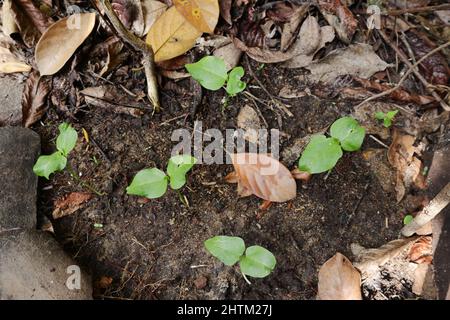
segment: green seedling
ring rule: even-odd
[[[244,75],[244,69],[241,67],[234,67],[228,74],[227,72],[225,63],[223,59],[215,56],[205,56],[196,63],[188,64],[185,66],[190,75],[206,89],[214,91],[218,90],[226,85],[225,89],[229,96],[234,96],[246,89],[246,83],[241,80]]]
[[[393,110],[386,113],[382,112],[377,112],[375,113],[375,117],[378,121],[379,120],[383,121],[383,125],[387,128],[388,128],[392,125],[392,121],[398,112],[398,110]]]
[[[365,129],[359,125],[357,121],[350,117],[344,117],[335,121],[330,128],[330,137],[323,135],[316,135],[312,137],[299,160],[298,166],[300,170],[313,174],[316,174],[328,171],[332,169],[343,155],[343,150],[350,152],[359,150],[361,148],[365,135]]]
[[[50,155],[44,155],[39,157],[36,163],[33,168],[34,173],[38,176],[45,177],[48,181],[50,175],[55,172],[64,170],[67,164],[67,158],[69,154],[75,146],[78,138],[77,132],[73,129],[71,125],[67,123],[62,123],[59,127],[59,134],[56,141],[56,145],[57,151]]]
[[[195,158],[189,155],[180,155],[170,158],[167,167],[167,174],[161,170],[154,168],[143,169],[137,173],[132,182],[126,189],[128,194],[133,195],[143,196],[150,199],[158,198],[162,196],[166,193],[168,185],[174,190],[178,190],[184,186],[186,182],[186,174],[193,166],[197,161]]]
[[[276,258],[271,252],[264,248],[256,245],[246,248],[244,240],[238,237],[222,236],[216,236],[205,241],[204,244],[207,251],[226,265],[228,266],[232,266],[238,263],[242,273],[247,282],[246,275],[256,278],[263,278],[269,275],[274,269],[276,265]]]
[[[406,225],[412,222],[414,218],[412,215],[406,215],[403,220],[403,224]]]

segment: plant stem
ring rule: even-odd
[[[248,279],[244,273],[243,273],[241,269],[241,273],[246,282],[250,285],[252,284]]]
[[[104,196],[102,195],[106,194],[98,191],[88,183],[82,180],[79,176],[74,170],[70,164],[68,162],[67,167],[67,169],[72,178],[74,178],[81,186],[86,188],[92,192],[99,196]]]

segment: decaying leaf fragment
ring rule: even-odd
[[[258,114],[251,106],[245,105],[240,111],[237,118],[237,126],[245,131],[244,138],[250,142],[257,144],[259,139],[259,129],[261,129],[261,126]]]
[[[69,215],[75,212],[86,202],[92,198],[92,194],[84,192],[73,192],[55,201],[54,206],[55,208],[52,214],[53,218],[56,219]]]
[[[239,153],[231,155],[231,157],[235,172],[227,176],[227,181],[231,183],[238,183],[238,194],[242,197],[249,196],[253,194],[265,200],[273,202],[284,202],[293,199],[296,195],[296,183],[288,169],[277,160],[268,155],[252,153]]]
[[[340,39],[347,44],[351,43],[354,34],[355,34],[358,22],[355,18],[350,10],[343,4],[341,0],[319,0],[318,2],[321,12],[330,25],[335,29]]]
[[[31,66],[30,66],[22,61],[7,48],[1,46],[1,43],[0,45],[0,73],[9,73],[24,72],[28,72],[31,70]]]
[[[362,300],[361,289],[360,287],[361,283],[361,277],[359,272],[345,256],[340,253],[336,253],[333,257],[326,261],[319,270],[318,292],[317,299],[320,300]]]
[[[432,252],[432,236],[422,236],[412,245],[408,253],[408,257],[410,261],[419,264],[431,264],[433,259]]]
[[[47,97],[51,89],[51,78],[40,78],[38,73],[35,71],[30,74],[30,75],[26,82],[24,90],[22,96],[22,122],[25,127],[29,127],[37,121],[40,120],[47,108]]]
[[[96,13],[80,13],[62,19],[50,26],[40,39],[36,47],[35,54],[35,58],[37,66],[40,72],[41,76],[54,74],[60,70],[84,41],[90,34],[94,28],[96,17]]]

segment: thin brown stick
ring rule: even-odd
[[[154,58],[154,54],[152,48],[139,38],[126,29],[125,27],[114,12],[109,0],[91,0],[99,12],[103,11],[112,25],[118,35],[121,39],[143,55],[143,59],[142,63],[144,67],[147,84],[147,91],[148,97],[154,108],[154,112],[159,112],[160,108],[155,67]]]
[[[389,95],[400,88],[403,83],[411,73],[415,72],[414,73],[419,79],[422,78],[425,86],[430,92],[436,100],[440,102],[442,107],[447,111],[450,111],[450,107],[444,102],[434,90],[430,88],[430,86],[426,80],[420,75],[416,69],[416,67],[422,63],[426,59],[437,52],[450,45],[450,41],[434,49],[425,55],[414,64],[410,63],[401,51],[397,52],[402,60],[407,64],[409,69],[403,76],[397,84],[397,85],[390,89],[381,93],[372,96],[366,99],[357,106],[356,108],[361,106],[366,103],[373,100]],[[388,43],[391,47],[395,46],[389,39]],[[387,36],[381,31],[379,31],[383,38]],[[397,50],[394,48],[395,51],[399,50],[397,46]]]
[[[404,226],[401,232],[404,236],[408,237],[412,235],[422,227],[430,221],[444,209],[450,202],[450,183],[448,183],[428,205],[424,207],[424,208],[411,222]]]
[[[417,13],[428,12],[432,12],[440,10],[449,10],[450,8],[450,4],[442,4],[444,5],[427,6],[423,7],[409,8],[394,10],[390,10],[382,14],[392,16],[396,16],[401,15],[407,13]]]

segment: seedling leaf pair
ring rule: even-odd
[[[76,130],[68,123],[62,123],[59,127],[59,134],[56,141],[56,146],[58,151],[50,155],[44,155],[39,157],[36,163],[33,168],[33,172],[38,176],[44,177],[48,180],[50,175],[55,172],[62,171],[66,167],[67,163],[67,157],[69,153],[73,150],[76,144],[78,137]]]
[[[242,273],[249,276],[257,278],[263,278],[269,275],[275,267],[276,263],[276,259],[272,253],[263,247],[257,246],[252,246],[245,249],[245,245],[244,240],[238,237],[222,236],[216,236],[205,241],[204,245],[209,252],[225,264],[231,266],[238,262]]]
[[[241,67],[234,67],[228,75],[224,59],[213,56],[204,56],[202,59],[195,63],[190,64],[186,64],[186,68],[193,78],[199,82],[206,89],[215,91],[220,89],[226,84],[226,90],[229,95],[233,96],[245,89],[246,83],[240,80],[244,75],[244,69]]]
[[[331,138],[324,135],[316,135],[311,138],[311,140],[305,149],[299,161],[298,165],[300,170],[315,174],[325,172],[332,169],[336,164],[338,160],[342,157],[343,153],[342,149],[346,151],[356,151],[361,148],[365,135],[365,129],[359,125],[357,121],[350,117],[343,117],[334,122],[330,129]]]
[[[378,120],[382,120],[385,127],[388,128],[392,125],[392,121],[398,112],[398,110],[393,110],[386,113],[383,112],[379,112],[375,113],[375,118]]]
[[[128,194],[133,195],[143,196],[150,199],[159,198],[166,193],[169,182],[172,189],[177,190],[184,186],[186,182],[186,174],[193,166],[197,160],[189,155],[179,155],[171,158],[168,163],[167,170],[167,175],[162,170],[155,168],[140,170],[133,179],[131,184],[126,189]]]

